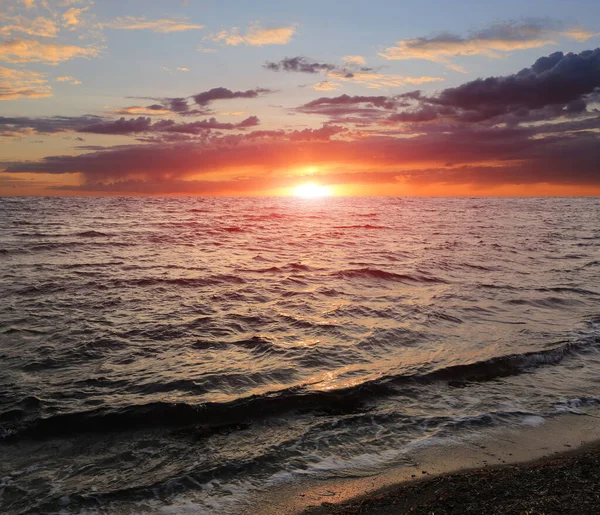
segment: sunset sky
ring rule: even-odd
[[[320,185],[335,195],[599,195],[600,191],[600,6],[599,0],[482,2],[471,0],[438,1],[278,0],[130,0],[0,0],[0,195],[287,195],[306,183]]]

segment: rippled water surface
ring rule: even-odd
[[[193,506],[204,512],[233,510],[249,491],[300,477],[325,477],[370,474],[402,461],[406,446],[428,439],[482,430],[493,425],[517,425],[600,402],[600,199],[482,199],[332,198],[325,199],[1,198],[0,215],[0,512],[9,514],[36,511],[161,511]]]

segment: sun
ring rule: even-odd
[[[327,196],[330,194],[330,190],[327,186],[323,186],[313,183],[306,183],[296,187],[294,190],[294,195],[298,197],[305,198],[317,198]]]

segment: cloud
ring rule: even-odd
[[[46,75],[39,72],[24,70],[19,70],[2,67],[0,67],[0,100],[12,100],[20,98],[43,98],[52,96],[52,90],[50,86],[47,82]]]
[[[575,54],[554,53],[537,60],[533,65],[514,74],[475,80],[430,96],[416,90],[396,95],[342,95],[317,98],[295,109],[308,115],[327,115],[332,120],[318,128],[290,130],[252,130],[260,121],[252,116],[238,123],[225,123],[212,118],[187,123],[143,117],[112,120],[101,117],[0,118],[0,131],[7,136],[68,131],[136,136],[144,144],[122,145],[108,148],[82,147],[80,155],[50,155],[39,161],[4,162],[5,173],[81,174],[81,185],[69,188],[80,191],[178,193],[256,193],[298,181],[297,170],[317,166],[321,184],[387,185],[385,191],[398,192],[399,185],[471,185],[478,188],[494,188],[506,185],[534,185],[544,184],[600,188],[600,116],[593,103],[600,99],[600,48]],[[198,94],[200,102],[192,105],[205,109],[215,100],[250,97],[259,90],[233,91],[226,88],[216,88]],[[169,98],[169,106],[191,111],[189,98]],[[165,108],[167,98],[153,105],[157,111]]]
[[[271,93],[274,91],[263,88],[257,88],[252,90],[240,91],[233,91],[223,87],[219,87],[193,95],[194,102],[201,106],[205,106],[214,101],[219,100],[224,100],[240,98],[256,98],[265,94]]]
[[[250,99],[274,92],[273,90],[262,88],[256,88],[251,90],[241,91],[233,91],[227,88],[222,87],[218,87],[186,97],[132,97],[152,100],[159,103],[147,107],[147,109],[155,110],[165,110],[174,114],[185,116],[192,116],[214,114],[210,108],[210,104],[215,101],[242,98]],[[189,104],[188,99],[191,99],[200,108],[193,108],[193,104]],[[141,106],[131,106],[138,109]]]
[[[370,121],[374,123],[379,120],[390,116],[390,113],[395,113],[397,109],[411,105],[406,102],[407,98],[411,98],[415,95],[409,92],[408,94],[389,96],[351,96],[346,94],[335,97],[321,97],[304,104],[295,108],[296,111],[307,114],[313,114],[329,116],[334,121],[339,122],[341,117],[353,115],[359,116],[356,120],[359,123],[364,123]]]
[[[186,72],[190,71],[190,69],[186,67],[177,67],[176,69],[179,71]]]
[[[114,121],[105,121],[80,128],[78,132],[100,134],[125,135],[137,133],[160,132],[171,132],[185,134],[192,134],[197,135],[213,129],[220,130],[226,130],[243,129],[254,126],[259,125],[259,119],[255,116],[251,116],[236,124],[220,122],[213,118],[205,120],[188,123],[177,123],[172,120],[159,120],[154,123],[150,117],[142,117],[126,119],[123,117]]]
[[[167,18],[155,20],[148,20],[144,17],[139,17],[127,16],[117,18],[109,22],[103,23],[102,26],[108,28],[124,30],[150,30],[159,33],[168,33],[202,29],[206,26],[188,22],[186,17],[176,18]]]
[[[370,67],[362,66],[361,56],[348,56],[344,58],[346,64],[342,66],[329,63],[319,62],[303,56],[287,57],[277,62],[266,61],[263,67],[271,71],[280,72],[292,72],[314,74],[323,74],[333,80],[348,81],[363,85],[369,88],[396,87],[402,87],[408,83],[415,84],[445,80],[440,77],[412,77],[400,75],[383,74]]]
[[[582,52],[578,54],[557,52],[539,59],[530,67],[511,75],[474,80],[453,88],[444,89],[434,96],[427,96],[417,91],[394,96],[353,96],[343,95],[331,98],[325,97],[314,100],[296,108],[299,112],[329,116],[339,124],[341,117],[353,115],[356,123],[382,123],[421,123],[430,122],[443,123],[480,123],[491,124],[506,123],[514,125],[559,119],[563,117],[592,116],[593,112],[587,112],[587,104],[600,100],[600,49]]]
[[[52,134],[76,131],[88,125],[101,122],[104,118],[97,116],[89,115],[74,117],[63,116],[41,117],[8,117],[0,116],[0,134],[6,135],[29,134]]]
[[[170,110],[159,104],[156,104],[148,106],[130,106],[117,109],[112,114],[121,115],[136,115],[151,116],[164,115],[170,113]]]
[[[262,27],[258,21],[249,26],[245,34],[241,35],[239,27],[234,27],[229,30],[223,30],[217,33],[205,37],[204,39],[220,43],[231,46],[237,46],[243,44],[251,46],[278,45],[288,44],[296,31],[296,24],[282,27],[268,28]]]
[[[396,184],[400,181],[410,184],[461,184],[492,185],[548,183],[570,185],[600,185],[600,149],[598,133],[587,133],[575,138],[569,134],[535,139],[536,129],[490,128],[481,130],[467,127],[450,132],[423,134],[410,138],[373,136],[354,139],[330,139],[344,128],[325,127],[316,131],[264,131],[201,141],[171,144],[161,143],[122,146],[78,155],[50,156],[39,162],[22,162],[5,165],[5,173],[83,174],[84,182],[82,190],[131,191],[145,192],[145,188],[156,187],[156,193],[172,193],[170,181],[182,181],[176,188],[196,189],[193,182],[199,175],[216,174],[232,184],[216,186],[212,193],[225,193],[228,188],[255,192],[298,178],[286,176],[286,171],[309,166],[322,167],[331,171],[318,175],[322,184]],[[245,169],[244,176],[254,178],[252,187],[238,178],[240,169]],[[133,187],[129,181],[142,181]],[[319,130],[324,133],[313,138]],[[163,180],[163,189],[158,185]]]
[[[8,37],[15,33],[23,33],[30,36],[47,37],[56,37],[60,28],[56,24],[52,19],[41,17],[30,19],[23,16],[10,16],[6,14],[0,13],[0,22],[3,24],[0,27],[0,36]]]
[[[81,23],[81,14],[89,9],[89,5],[88,7],[78,8],[71,7],[67,11],[62,14],[62,18],[65,25],[70,28],[74,28]]]
[[[34,5],[35,4],[35,0],[21,0],[21,1],[25,6],[27,9],[31,9]]]
[[[526,68],[513,75],[474,80],[457,87],[443,90],[435,97],[424,99],[429,105],[445,110],[447,116],[468,121],[482,121],[501,116],[511,116],[524,119],[534,111],[553,107],[558,110],[547,112],[552,117],[563,114],[585,110],[587,97],[600,92],[600,48],[575,54],[558,52],[539,58],[530,68]]]
[[[342,58],[343,62],[349,65],[364,65],[367,63],[366,62],[365,58],[359,55],[350,55]]]
[[[345,106],[352,105],[365,105],[369,107],[375,107],[390,110],[394,109],[399,105],[395,97],[379,96],[356,96],[342,95],[337,97],[322,97],[309,102],[298,108],[304,112],[318,112],[319,109],[324,106],[341,105]]]
[[[348,81],[363,85],[371,89],[377,89],[389,87],[394,88],[399,88],[411,84],[420,84],[444,81],[444,77],[436,77],[426,76],[414,77],[395,74],[383,74],[375,72],[362,72],[358,71],[351,74],[333,71],[326,74],[331,78],[343,81]]]
[[[303,56],[298,56],[296,57],[287,57],[278,62],[272,62],[268,61],[262,66],[265,68],[272,71],[281,72],[295,72],[315,74],[335,70],[338,66],[328,63],[320,63],[318,62]]]
[[[555,38],[563,37],[583,42],[595,35],[579,27],[561,29],[559,23],[544,19],[535,19],[526,21],[512,21],[497,23],[487,28],[472,33],[466,37],[450,33],[444,33],[429,37],[422,37],[397,41],[396,46],[389,47],[378,55],[390,60],[422,59],[440,63],[453,70],[464,72],[462,67],[452,62],[451,58],[457,56],[484,55],[491,58],[499,58],[512,51],[537,48],[556,43]]]
[[[341,88],[343,86],[340,84],[329,81],[322,81],[313,85],[313,89],[317,90],[318,91],[333,91]]]
[[[11,39],[0,43],[0,59],[8,62],[15,63],[40,62],[53,65],[78,57],[97,57],[100,53],[100,49],[96,47],[82,47],[74,45],[66,45],[50,42],[42,42],[32,39]]]
[[[58,82],[67,82],[73,85],[77,85],[81,84],[81,81],[77,80],[75,77],[69,76],[61,76],[54,79]]]

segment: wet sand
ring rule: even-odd
[[[408,447],[404,457],[405,464],[370,477],[333,479],[325,481],[301,480],[292,485],[279,485],[258,495],[245,506],[243,513],[258,513],[262,515],[381,514],[432,513],[600,513],[600,410],[587,410],[585,414],[568,414],[545,420],[532,418],[529,425],[516,428],[500,428],[481,431],[461,440],[447,439],[425,441]]]
[[[573,452],[553,458],[545,458],[524,464],[465,471],[454,474],[446,474],[430,479],[400,485],[339,505],[324,503],[319,507],[307,509],[303,515],[347,515],[370,514],[376,515],[409,514],[490,514],[494,513],[511,514],[597,514],[600,510],[600,441]]]

